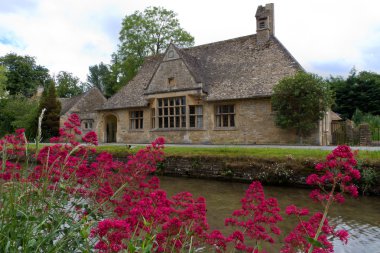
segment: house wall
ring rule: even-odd
[[[168,130],[151,128],[152,123],[151,118],[152,108],[156,107],[154,102],[147,108],[125,109],[108,111],[104,111],[100,113],[98,126],[97,130],[100,141],[105,141],[105,119],[107,115],[112,114],[116,116],[118,120],[117,131],[117,142],[126,143],[148,143],[161,136],[165,138],[167,143],[217,144],[297,144],[299,140],[295,132],[281,129],[277,127],[274,122],[275,115],[271,110],[271,103],[269,98],[240,100],[219,102],[208,102],[200,100],[198,97],[187,95],[187,111],[189,105],[203,105],[203,129],[189,129],[189,117],[186,118],[188,129],[172,129]],[[216,106],[222,104],[233,104],[235,107],[235,127],[226,129],[216,128],[215,119]],[[143,110],[144,114],[144,128],[140,130],[130,130],[130,110]],[[303,140],[303,143],[308,144],[319,145],[321,139],[319,134],[320,128],[316,125],[316,130],[310,137]]]

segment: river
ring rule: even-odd
[[[341,205],[334,204],[329,215],[329,219],[331,223],[336,225],[338,229],[344,228],[349,231],[350,236],[348,244],[344,245],[338,240],[334,240],[334,248],[336,253],[380,253],[380,197],[360,197],[357,199],[346,199],[345,203]],[[224,227],[224,217],[230,217],[233,210],[240,208],[240,200],[243,196],[248,184],[242,183],[218,181],[199,179],[164,177],[160,177],[161,183],[161,188],[167,191],[169,196],[182,191],[188,191],[192,193],[194,197],[202,196],[206,198],[207,208],[207,216],[211,229],[217,229],[227,233],[229,230]],[[278,198],[284,220],[280,225],[280,227],[285,235],[296,225],[296,220],[287,218],[283,211],[287,205],[294,204],[300,207],[308,207],[310,212],[321,211],[321,206],[312,202],[308,196],[310,189],[305,189],[282,187],[264,186],[265,195]],[[269,247],[270,252],[279,252],[281,243]]]

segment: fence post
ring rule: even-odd
[[[359,134],[360,146],[367,146],[371,145],[371,133],[369,125],[365,123],[366,124],[360,124],[359,127]]]

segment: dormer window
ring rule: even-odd
[[[169,79],[168,77],[168,82],[169,86],[175,86],[175,78],[174,77],[170,77]]]
[[[168,59],[174,58],[174,51],[173,50],[169,50],[168,53],[167,57],[168,55]]]

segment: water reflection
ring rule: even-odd
[[[343,205],[334,205],[331,210],[329,218],[339,229],[345,229],[349,231],[350,237],[347,245],[343,245],[340,241],[334,241],[335,253],[380,253],[380,198],[376,197],[361,197],[358,199],[347,199]],[[249,184],[196,179],[165,177],[160,177],[161,183],[161,187],[167,191],[169,195],[184,191],[189,191],[196,197],[203,196],[207,199],[208,220],[212,229],[218,229],[228,233],[228,230],[224,226],[224,218],[230,216],[233,210],[240,208],[240,200],[243,196]],[[264,186],[266,196],[276,197],[283,211],[287,205],[292,203],[301,207],[309,207],[311,213],[322,209],[318,204],[312,203],[308,196],[310,190],[306,189],[297,189],[281,187],[276,187]],[[296,220],[287,218],[279,225],[285,234],[295,226]],[[279,252],[279,245],[275,245],[268,249],[272,252]]]

